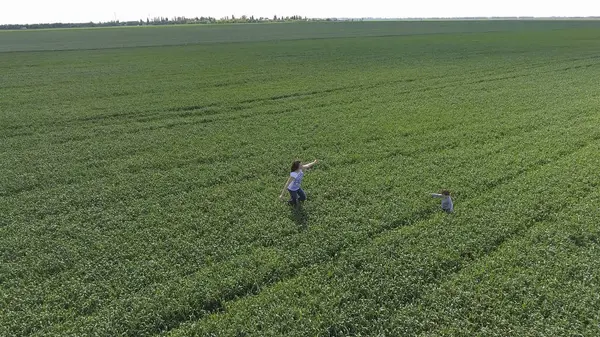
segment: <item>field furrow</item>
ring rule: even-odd
[[[364,216],[356,218],[364,228],[353,228],[352,237],[346,233],[344,240],[338,239],[340,231],[347,230],[346,225],[342,222],[337,226],[327,228],[328,232],[319,232],[319,239],[312,236],[302,239],[307,235],[304,231],[296,232],[283,231],[276,234],[277,240],[272,237],[256,237],[252,240],[258,247],[223,262],[217,263],[182,279],[166,283],[159,290],[152,286],[142,292],[147,294],[139,297],[142,301],[135,304],[128,299],[121,306],[125,308],[137,308],[136,312],[155,312],[160,317],[153,317],[156,326],[150,327],[150,331],[160,330],[178,324],[178,316],[187,321],[190,317],[198,317],[222,307],[222,303],[240,296],[257,293],[260,289],[286,278],[294,276],[297,270],[334,259],[345,249],[351,250],[361,246],[384,231],[416,223],[436,213],[436,207],[431,205],[417,208],[413,205],[407,205],[410,211],[387,218],[364,222]],[[496,141],[499,147],[494,153],[502,152],[505,154],[494,159],[489,158],[489,151],[494,148],[494,143],[488,143],[476,152],[483,152],[478,156],[471,154],[466,156],[474,167],[489,165],[493,167],[513,156],[516,151],[520,151],[519,157],[529,159],[529,164],[522,163],[518,170],[513,172],[504,170],[496,177],[480,175],[466,165],[463,172],[457,171],[459,176],[465,175],[467,180],[472,180],[470,189],[465,181],[456,183],[462,185],[460,192],[462,202],[468,201],[470,197],[476,197],[491,191],[498,186],[508,183],[532,170],[568,155],[575,149],[585,145],[585,141],[594,141],[598,136],[595,128],[584,125],[595,125],[595,116],[592,120],[585,118],[580,120],[571,118],[567,121],[548,129],[540,124],[540,129],[513,136],[512,140],[502,138]],[[160,308],[149,309],[143,299],[152,294],[161,297]],[[553,145],[548,146],[553,152],[543,152],[540,158],[538,139],[551,138]],[[441,154],[433,152],[424,154],[414,159],[415,163],[428,162]],[[204,283],[215,274],[219,274],[223,279],[213,285]],[[173,292],[189,294],[184,304],[179,300],[180,296],[173,296]],[[132,332],[146,331],[141,324],[126,329]],[[409,180],[416,181],[416,177],[408,177],[406,182],[396,182],[400,186],[410,186]],[[390,166],[395,162],[377,161],[376,166]],[[112,307],[115,317],[119,317],[126,314]],[[242,271],[247,269],[256,272],[250,277]],[[235,274],[227,275],[226,270],[231,270]],[[404,202],[397,201],[386,201],[392,204]],[[165,305],[175,299],[173,306]],[[325,243],[329,243],[326,249],[322,248]],[[473,173],[479,176],[474,181]],[[299,213],[300,222],[303,215]],[[528,143],[523,142],[529,137]],[[210,237],[212,241],[218,238]],[[579,131],[578,136],[573,137]]]
[[[175,330],[173,335],[235,334],[288,335],[324,334],[388,334],[390,315],[403,307],[412,305],[437,284],[484,257],[497,251],[502,246],[539,223],[550,221],[589,194],[590,188],[577,189],[579,180],[592,178],[599,160],[589,155],[598,151],[598,143],[578,150],[553,163],[500,187],[489,194],[465,202],[464,209],[454,217],[439,216],[422,222],[406,230],[389,232],[375,240],[372,244],[349,251],[331,263],[304,270],[301,275],[277,285],[258,296],[248,298],[224,307],[224,313],[211,316],[207,320]],[[557,180],[557,173],[568,170],[574,161],[578,163],[578,175]],[[396,321],[395,333],[412,334],[413,331],[405,329],[403,321]],[[530,200],[515,200],[510,198],[524,195],[532,195]],[[373,322],[369,330],[361,330],[366,320]],[[300,318],[308,313],[314,318],[308,322]],[[526,194],[529,188],[536,190],[532,194]],[[515,217],[520,220],[511,223]]]

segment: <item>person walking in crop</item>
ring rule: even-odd
[[[285,190],[287,189],[289,193],[291,198],[288,202],[291,205],[297,205],[298,201],[302,201],[306,200],[306,196],[300,185],[304,175],[304,170],[309,169],[317,163],[317,159],[312,162],[304,165],[299,161],[293,161],[291,168],[290,176],[286,182],[282,191],[279,198],[284,200]]]
[[[434,193],[431,194],[432,197],[437,198],[441,198],[441,207],[444,212],[448,213],[452,213],[454,209],[453,208],[453,202],[451,198],[450,193],[448,190],[442,190],[440,194]]]

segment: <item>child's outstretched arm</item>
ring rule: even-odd
[[[302,165],[303,169],[309,169],[313,166],[319,161],[315,159],[313,162],[306,164]]]
[[[279,198],[282,199],[284,198],[285,191],[291,182],[292,181],[292,177],[289,177],[286,182],[280,195]]]
[[[442,194],[434,193],[429,194],[432,196],[430,197],[439,198],[443,198],[444,196]]]

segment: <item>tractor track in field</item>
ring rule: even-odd
[[[309,36],[301,36],[290,38],[273,37],[249,41],[247,39],[231,40],[209,40],[190,42],[181,42],[157,44],[123,45],[117,45],[101,47],[86,47],[31,49],[22,49],[0,50],[0,54],[36,53],[57,52],[71,52],[94,51],[134,49],[145,49],[169,47],[185,47],[200,46],[223,45],[276,42],[282,41],[286,42],[332,40],[364,39],[367,38],[404,38],[418,36],[449,35],[472,35],[496,33],[515,33],[514,29],[509,29],[503,28],[490,30],[474,31],[463,30],[451,31],[421,32],[404,32],[383,34],[379,33],[349,36],[331,35]],[[553,31],[561,31],[569,28],[558,27],[550,30]]]
[[[176,324],[171,324],[167,330],[158,327],[152,332],[163,332],[171,330],[186,322],[201,319],[208,314],[222,311],[226,303],[237,300],[244,297],[258,294],[267,288],[277,283],[284,282],[297,276],[300,270],[336,260],[348,250],[348,246],[342,246],[335,250],[329,251],[329,259],[317,261],[292,268],[295,272],[277,275],[267,275],[263,283],[258,286],[254,284],[248,284],[236,290],[230,289],[225,291],[218,301],[214,299],[198,307],[192,312],[181,312],[173,313],[173,316],[180,317],[194,317],[190,319],[183,319]],[[391,231],[430,219],[434,214],[438,213],[437,206],[436,208],[424,209],[420,210],[405,218],[392,221],[371,233],[358,243],[351,246],[351,250],[358,245],[363,246]],[[475,194],[470,198],[461,202],[467,202],[491,191],[500,186],[508,184],[512,181],[537,170],[541,169],[550,163],[548,159],[543,159],[527,166],[507,176],[500,177]],[[551,161],[557,161],[576,153],[583,148],[592,144],[599,137],[591,137],[592,141],[575,145],[573,150],[559,152]],[[491,247],[498,247],[512,236],[508,236],[494,243]],[[490,249],[486,254],[493,252],[494,249]],[[269,247],[269,245],[261,245],[260,247]],[[516,231],[513,236],[518,234]]]
[[[384,226],[379,230],[373,232],[368,235],[361,241],[350,246],[342,246],[337,249],[330,252],[329,259],[322,260],[304,265],[290,268],[293,272],[283,275],[278,278],[271,278],[267,277],[267,282],[257,287],[245,287],[240,290],[251,289],[248,293],[238,292],[228,293],[219,301],[211,301],[210,306],[213,310],[207,310],[206,306],[202,307],[204,314],[194,320],[200,320],[208,314],[224,312],[226,303],[239,300],[248,296],[253,296],[259,294],[266,289],[276,284],[288,281],[298,276],[301,271],[310,268],[327,263],[334,263],[339,260],[349,252],[354,250],[358,247],[365,246],[374,240],[385,235],[387,233],[409,225],[430,220],[432,216],[438,212],[437,208],[433,209],[424,209],[413,214],[419,218],[408,218],[392,222],[389,226]],[[551,162],[543,160],[526,167],[511,175],[497,179],[497,183],[488,185],[477,194],[463,202],[467,203],[468,201],[490,192],[500,186],[506,185],[526,175],[541,170]],[[466,261],[476,261],[491,254],[502,246],[502,244],[535,224],[544,220],[543,212],[536,216],[532,217],[533,223],[523,229],[516,228],[515,230],[493,242],[482,255],[474,258],[467,255],[463,255]],[[579,144],[572,150],[561,153],[552,159],[552,161],[558,161],[573,155],[585,148],[592,145],[594,141],[583,144]],[[193,320],[185,319],[167,329],[156,330],[155,332],[165,333],[174,329],[183,324]],[[407,298],[406,305],[415,301],[421,296],[414,296]],[[460,271],[462,267],[454,268],[452,274]],[[440,276],[435,279],[443,280],[444,279]],[[201,313],[199,312],[190,315],[194,316]]]
[[[118,113],[94,116],[52,123],[55,126],[72,129],[74,121],[89,130],[97,126],[106,127],[131,123],[143,123],[172,120],[176,122],[164,125],[159,125],[136,129],[126,132],[129,134],[151,130],[166,129],[180,126],[206,124],[218,121],[234,121],[240,119],[253,118],[287,112],[284,108],[282,111],[255,113],[246,115],[240,114],[230,114],[229,111],[242,112],[256,108],[255,103],[268,103],[303,98],[307,98],[330,93],[343,91],[347,92],[354,91],[370,90],[400,83],[413,83],[414,79],[387,81],[375,84],[349,86],[324,90],[273,96],[273,97],[252,99],[238,102],[231,105],[220,104],[195,105],[180,107],[176,107],[166,110],[174,113],[165,113],[161,111],[153,111],[149,113]],[[460,84],[465,85],[524,77],[532,75],[516,75],[487,80],[483,79],[473,82],[458,81],[436,86],[418,88],[399,91],[397,95],[404,95],[453,88]],[[38,136],[56,133],[55,129],[42,132],[36,130],[36,125],[30,124],[21,126],[12,126],[6,129],[17,132],[0,137],[6,139],[17,137]],[[81,141],[94,138],[96,134],[89,134],[85,136],[70,137],[54,143],[60,144],[77,140]],[[120,129],[103,133],[107,135],[114,135],[123,134]],[[180,118],[192,118],[188,121],[176,121]],[[32,129],[28,131],[16,131],[24,129]],[[94,123],[101,123],[99,126]],[[224,115],[225,117],[217,118]]]
[[[46,125],[72,128],[74,124],[81,124],[89,128],[96,123],[106,126],[136,122],[145,122],[196,116],[202,117],[223,114],[232,111],[240,111],[255,108],[254,103],[267,103],[299,98],[311,97],[329,93],[358,90],[367,90],[399,84],[423,81],[423,79],[408,78],[367,84],[357,84],[325,89],[285,94],[241,100],[233,103],[209,103],[184,106],[177,106],[165,109],[147,110],[130,112],[105,114],[74,118],[57,121],[47,121]],[[409,90],[398,91],[398,94],[407,94],[452,88],[458,85],[465,85],[499,81],[542,74],[555,72],[555,69],[533,73],[521,73],[525,70],[529,70],[548,67],[548,63],[544,62],[531,64],[525,63],[514,65],[519,71],[514,71],[512,75],[506,75],[488,79],[482,78],[472,81],[455,80],[433,86],[416,88]],[[42,132],[35,130],[36,124],[0,126],[0,138],[10,138],[19,136],[40,135],[55,132],[51,131]],[[600,64],[598,63],[579,65],[559,69],[564,71],[582,68],[587,68]],[[6,135],[2,135],[1,131],[15,131],[24,129],[35,129],[30,131]],[[437,76],[424,79],[428,81],[449,78],[448,76]],[[587,58],[568,59],[568,62],[600,58],[594,56]],[[498,71],[481,74],[483,77],[497,75]],[[476,70],[465,73],[467,74],[480,75]],[[449,76],[456,78],[463,78],[465,74]],[[113,121],[108,123],[102,122]]]
[[[403,79],[394,81],[386,81],[373,84],[348,86],[315,91],[272,96],[267,98],[260,98],[244,100],[230,105],[226,104],[221,105],[217,104],[196,105],[172,108],[166,111],[176,112],[167,114],[158,110],[148,114],[131,113],[94,116],[58,123],[62,126],[71,128],[70,123],[75,121],[84,122],[103,122],[107,120],[115,120],[111,123],[101,123],[102,127],[117,125],[124,125],[124,119],[129,123],[139,123],[174,120],[174,122],[164,125],[159,125],[144,127],[127,132],[129,134],[151,130],[168,129],[180,126],[198,125],[224,121],[235,121],[240,119],[253,118],[275,115],[293,111],[297,108],[287,108],[276,111],[246,114],[228,114],[232,111],[241,112],[256,108],[255,103],[265,103],[312,97],[329,93],[370,90],[382,87],[391,86],[401,83],[411,83],[417,81],[413,79]],[[510,75],[500,76],[469,81],[456,81],[434,86],[424,87],[398,91],[396,95],[409,95],[453,88],[461,86],[502,81],[570,70],[585,69],[599,65],[600,63],[593,63],[534,73],[517,73]],[[2,138],[22,137],[45,134],[37,131],[19,132]],[[93,138],[94,134],[72,138],[68,138],[63,141],[55,142],[58,144],[65,143],[75,140],[81,141]],[[103,133],[107,135],[123,134],[122,130]],[[178,118],[191,118],[192,120],[177,122]],[[12,126],[11,130],[17,130],[21,127]],[[33,127],[32,124],[22,128]],[[44,133],[48,134],[55,131],[48,131]],[[94,126],[86,126],[90,129]],[[218,118],[223,115],[227,117]]]
[[[21,188],[3,191],[0,191],[0,197],[12,197],[22,193],[43,189],[47,189],[62,186],[76,185],[81,183],[81,181],[76,181],[65,183],[49,184],[47,180],[45,183],[38,183],[34,185],[21,187]],[[202,157],[188,160],[183,163],[176,164],[167,168],[161,168],[152,166],[140,168],[133,168],[127,172],[154,171],[158,170],[163,171],[170,171],[175,169],[179,169],[191,166],[212,163],[216,162],[215,158],[208,158]],[[456,143],[439,146],[435,145],[407,151],[400,149],[391,150],[385,158],[397,157],[399,156],[406,157],[412,157],[419,154],[443,149],[446,150],[458,147],[460,146]],[[111,161],[119,160],[125,158],[129,158],[140,153],[145,152],[145,149],[131,153],[124,154],[120,156],[110,158]],[[221,181],[194,187],[203,188],[209,188],[216,185],[222,184],[227,182]],[[540,124],[535,128],[528,130],[524,134],[528,134],[541,129],[545,124]],[[229,156],[224,162],[241,158],[239,154],[238,156]],[[460,125],[452,127],[441,128],[445,131],[457,129]],[[105,178],[107,175],[102,176],[96,176],[97,179]],[[230,183],[238,183],[243,180],[236,180]],[[286,111],[282,113],[294,111],[290,109]],[[510,130],[518,129],[518,126]],[[88,139],[87,135],[84,139]]]
[[[169,329],[173,329],[186,322],[204,317],[205,313],[214,313],[222,311],[225,303],[239,299],[250,295],[257,294],[274,284],[296,277],[296,273],[277,275],[274,279],[271,274],[266,278],[266,282],[259,286],[251,285],[235,290],[228,290],[221,299],[217,301],[210,301],[199,307],[200,313],[198,317],[192,313],[190,317],[195,317],[190,319],[183,319]],[[399,228],[413,224],[419,221],[424,221],[430,218],[437,210],[431,209],[413,213],[415,219],[406,218],[391,222],[389,226],[381,227],[385,229],[377,234],[371,235],[364,240],[372,240],[379,236],[383,235],[388,231],[395,230]],[[491,190],[497,186],[508,183],[512,180],[516,179],[520,176],[534,170],[531,169],[535,165],[531,165],[530,170],[521,171],[510,177],[506,177],[498,180],[496,184],[488,185],[487,191]],[[306,268],[333,260],[337,259],[339,252],[344,252],[344,246],[337,254],[334,252],[330,254],[330,260],[321,261],[303,266],[300,268]],[[560,158],[570,155],[568,154],[561,154]],[[500,246],[505,240],[497,242]],[[571,153],[577,152],[577,149]],[[544,165],[548,162],[545,162],[541,165]]]
[[[21,41],[9,38],[13,45],[0,53],[8,71],[0,89],[8,94],[0,120],[0,166],[6,173],[0,188],[0,232],[6,232],[7,262],[17,263],[6,281],[5,333],[19,335],[126,335],[149,336],[283,333],[331,335],[407,332],[434,333],[460,327],[461,312],[439,321],[456,291],[466,293],[479,283],[456,288],[457,281],[518,245],[520,236],[531,231],[547,234],[544,223],[551,224],[595,186],[595,154],[600,148],[595,74],[600,72],[597,23],[524,22],[483,25],[465,22],[463,27],[437,23],[438,29],[363,29],[339,29],[321,34],[313,29],[291,34],[268,31],[238,46],[246,32],[197,36],[189,29],[177,36],[134,33],[128,46],[121,34],[103,44],[78,38],[26,46],[46,33]],[[305,187],[316,188],[302,212],[293,212],[275,197],[289,150],[304,158],[314,152],[324,162]],[[458,205],[456,213],[447,217],[428,194],[438,187],[450,188]],[[501,318],[505,297],[500,296],[491,314]],[[119,32],[105,31],[100,40]],[[580,297],[593,300],[593,290]],[[229,30],[234,25],[208,28]],[[568,324],[582,323],[575,316]],[[470,323],[488,325],[484,319]],[[57,31],[58,40],[68,37]]]
[[[427,283],[429,286],[440,283],[458,273],[462,270],[469,267],[471,263],[479,261],[493,254],[500,249],[505,243],[510,241],[522,233],[529,231],[537,225],[552,219],[552,215],[558,213],[567,206],[563,205],[562,209],[556,210],[550,215],[545,209],[538,209],[536,213],[527,217],[531,221],[525,221],[525,225],[516,227],[511,231],[503,235],[496,239],[488,245],[481,255],[473,257],[468,250],[460,253],[461,261],[456,264],[449,265],[446,269],[451,270],[449,274],[434,272],[435,275],[434,282]],[[489,192],[503,185],[507,185],[513,181],[528,174],[538,171],[549,165],[549,161],[541,161],[540,165],[534,164],[527,168],[513,175],[498,179],[497,184],[485,188],[482,193],[471,198],[474,199]],[[366,240],[370,242],[384,236],[389,232],[407,225],[430,220],[433,213],[438,213],[437,209],[431,212],[425,210],[422,213],[423,217],[408,223],[401,221],[398,226],[392,226],[362,241],[362,246],[367,246]],[[551,159],[554,161],[558,161],[576,154],[584,149],[593,145],[597,139],[595,137],[594,140],[587,143],[577,145],[574,150],[561,153],[558,157]],[[344,250],[339,251],[328,260],[308,266],[300,267],[303,269],[322,264],[337,261],[348,252],[353,250],[357,245],[351,245],[352,249]],[[425,293],[419,292],[415,295],[409,297],[402,303],[406,305],[416,302]],[[280,280],[274,283],[284,282],[297,276],[294,275]],[[586,195],[587,191],[581,191],[582,195]],[[219,310],[214,313],[219,313],[224,310]],[[236,297],[237,301],[241,297]],[[465,203],[469,203],[466,199]],[[224,304],[219,307],[224,307]]]
[[[16,189],[4,191],[0,191],[0,197],[11,197],[19,194],[42,189],[55,188],[53,187],[81,184],[80,180],[68,183],[48,184],[48,182],[35,184],[34,186],[27,186]],[[446,150],[459,147],[458,143],[454,143],[441,146],[431,146],[408,151],[398,149],[390,151],[386,158],[399,156],[408,157],[412,157],[419,154],[443,149]],[[214,158],[212,159],[202,157],[189,160],[167,168],[160,168],[159,171],[167,171],[184,168],[195,165],[200,165],[208,163],[214,163]],[[129,153],[109,159],[112,161],[131,157],[137,154],[145,152],[144,149],[133,153]],[[129,171],[127,172],[152,171],[156,171],[158,167],[146,167],[142,168],[136,168],[135,171]],[[222,184],[227,182],[220,181],[195,187],[204,188],[209,188],[216,185]],[[535,132],[547,124],[540,124],[535,128],[528,130],[525,134]],[[278,111],[272,114],[292,112],[295,109],[287,109]],[[240,156],[229,156],[225,161],[239,159]],[[453,127],[444,129],[445,131],[460,128],[460,124]],[[238,183],[243,180],[237,180],[230,183]],[[98,180],[107,176],[98,176]],[[82,141],[93,136],[86,136]],[[188,124],[197,124],[193,122],[188,122]],[[183,125],[181,123],[177,125]],[[148,130],[147,128],[142,130]]]
[[[46,121],[46,125],[52,126],[73,127],[73,123],[85,125],[91,127],[88,123],[104,122],[114,120],[114,123],[102,123],[103,126],[121,124],[125,121],[130,122],[141,122],[158,121],[175,117],[206,116],[222,114],[231,111],[239,111],[254,108],[251,104],[279,101],[287,99],[302,98],[323,94],[344,91],[373,89],[396,84],[422,81],[422,79],[415,79],[409,78],[390,81],[386,81],[370,84],[358,84],[312,91],[283,94],[267,97],[247,99],[232,103],[209,103],[184,106],[176,106],[171,108],[107,114],[74,118],[57,121]],[[548,62],[541,62],[534,64],[524,62],[514,66],[520,70],[512,75],[472,81],[452,81],[442,85],[400,91],[399,94],[408,94],[416,92],[424,92],[455,87],[458,84],[474,84],[498,81],[555,72],[555,68],[544,72],[519,74],[521,71],[548,67]],[[42,132],[36,129],[37,124],[11,125],[0,127],[0,138],[8,138],[48,134],[54,131]],[[594,67],[600,63],[590,63],[583,65],[576,65],[557,69],[561,71],[566,71]],[[560,63],[592,60],[598,60],[600,56],[594,55],[588,57],[563,59]],[[448,76],[429,77],[426,81],[449,78]],[[18,131],[4,136],[3,131]],[[483,75],[490,76],[499,73],[495,71]],[[466,74],[478,75],[478,71],[471,71]],[[464,74],[451,76],[462,78]],[[17,132],[24,129],[32,129],[34,130]],[[199,111],[203,113],[194,113]]]
[[[468,250],[460,252],[461,261],[454,261],[453,268],[447,268],[450,272],[441,274],[435,273],[434,282],[430,282],[425,285],[426,289],[436,289],[435,285],[439,285],[453,279],[463,271],[493,256],[503,248],[507,244],[519,239],[520,236],[530,232],[541,224],[556,223],[557,221],[554,216],[560,214],[570,206],[580,202],[575,199],[571,198],[572,204],[560,204],[560,207],[550,210],[542,208],[537,208],[534,214],[527,216],[528,221],[525,221],[523,225],[515,227],[514,229],[497,238],[483,250],[482,254],[474,255]],[[429,293],[426,291],[422,291],[400,303],[404,306],[415,305],[419,300],[424,298]],[[580,151],[597,143],[600,137],[593,137],[593,140],[586,144],[579,146],[576,150],[569,153],[564,157],[573,155]],[[595,186],[588,186],[583,189],[578,191],[582,198],[589,196]],[[397,315],[391,318],[396,319]]]

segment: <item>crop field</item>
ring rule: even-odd
[[[418,22],[313,23],[119,28],[0,32],[0,336],[592,336],[600,334],[600,21],[432,21]],[[294,159],[306,161],[320,160],[302,182],[309,198],[300,209],[292,208],[277,199]],[[445,215],[430,194],[446,187],[452,192],[456,213]]]

